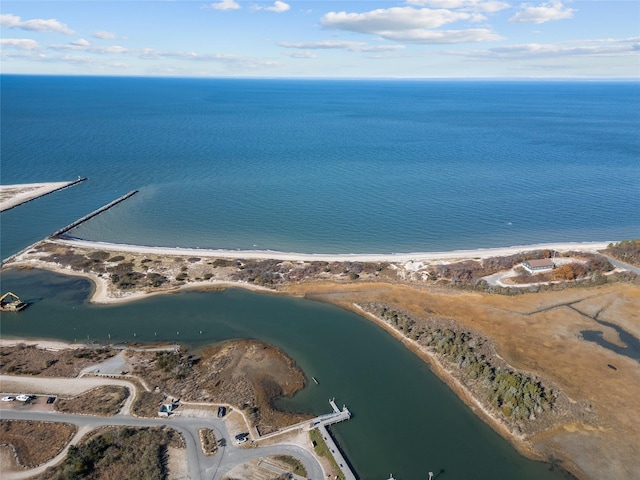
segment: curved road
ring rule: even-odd
[[[144,419],[121,414],[109,417],[64,414],[57,412],[47,412],[2,410],[1,419],[48,421],[64,422],[74,424],[83,432],[102,426],[152,427],[165,426],[172,428],[181,433],[186,444],[190,476],[192,480],[222,479],[222,475],[236,466],[260,457],[274,455],[290,455],[300,460],[306,469],[308,478],[320,480],[324,477],[323,470],[314,456],[302,447],[291,444],[284,444],[255,448],[239,448],[231,441],[224,421],[212,418],[198,418],[179,416],[168,419]],[[198,430],[202,428],[209,428],[215,431],[217,438],[226,438],[226,445],[216,456],[205,456],[200,447]],[[4,474],[3,479],[16,480],[33,476],[48,465],[27,471]],[[66,450],[59,457],[66,454]]]

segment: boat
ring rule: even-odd
[[[0,311],[17,312],[27,307],[28,303],[21,301],[19,297],[11,292],[8,292],[0,297]]]

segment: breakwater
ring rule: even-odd
[[[49,238],[54,238],[59,237],[68,231],[76,227],[90,219],[98,215],[120,203],[134,195],[139,192],[136,190],[132,190],[126,194],[92,212],[86,215],[66,226],[58,230],[52,234]]]
[[[49,235],[48,238],[54,239],[61,236],[70,230],[118,204],[138,193],[138,190],[133,190],[111,202],[88,214]],[[0,266],[3,266],[15,258],[32,248],[36,244],[32,244],[1,261]],[[77,182],[82,180],[79,179]]]

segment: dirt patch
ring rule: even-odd
[[[262,435],[311,417],[306,415],[277,411],[273,400],[280,396],[291,397],[305,386],[304,374],[291,359],[278,348],[254,340],[233,340],[203,349],[196,357],[178,352],[133,352],[131,360],[134,374],[141,377],[153,389],[184,401],[201,401],[233,405],[242,409],[247,417],[258,429]],[[154,397],[149,402],[159,400]]]
[[[188,462],[188,457],[186,448],[167,447],[167,480],[191,480],[191,477],[189,473]]]
[[[2,472],[8,473],[18,471],[23,469],[23,467],[17,463],[14,447],[3,443],[0,446],[0,464],[2,467]],[[4,441],[1,438],[0,441]]]
[[[66,445],[76,432],[76,427],[70,424],[54,422],[26,421],[0,420],[0,443],[9,445],[14,453],[19,465],[29,468],[33,468],[50,460],[63,450]]]
[[[56,410],[65,413],[110,416],[117,414],[122,407],[129,394],[129,390],[121,386],[106,386],[96,388],[83,394],[69,399],[59,398],[55,401],[54,406]]]

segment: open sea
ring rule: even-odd
[[[558,82],[212,79],[23,76],[1,76],[1,184],[73,180],[76,176],[90,177],[87,182],[3,214],[2,237],[19,222],[27,240],[35,241],[132,189],[141,193],[69,233],[80,238],[131,244],[236,249],[264,249],[310,253],[375,253],[436,251],[570,241],[606,241],[637,237],[640,233],[640,84],[636,82]],[[24,244],[3,244],[3,258]]]

